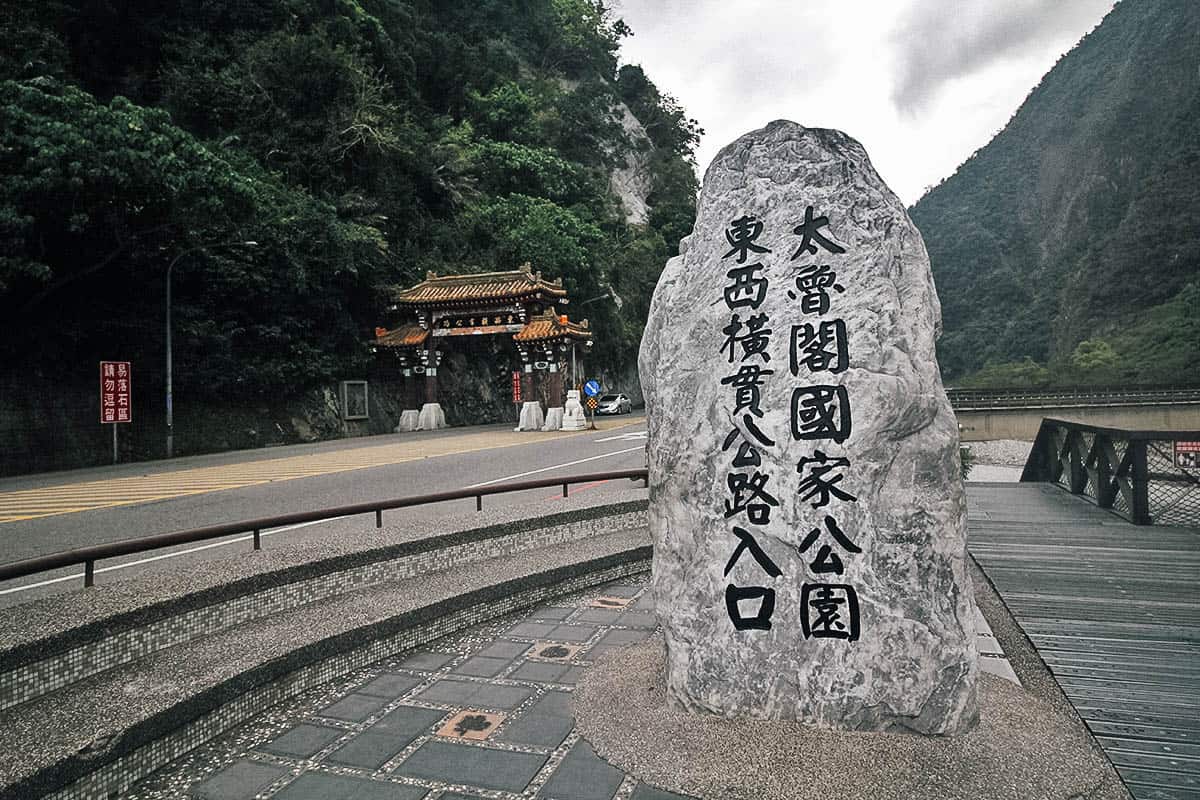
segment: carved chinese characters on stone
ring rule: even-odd
[[[722,295],[731,315],[720,350],[730,362],[741,361],[737,371],[720,382],[735,388],[733,416],[748,410],[742,421],[753,426],[752,417],[762,417],[761,399],[763,384],[775,371],[763,368],[757,361],[770,362],[770,315],[761,311],[743,321],[735,309],[747,305],[757,310],[767,298],[771,280],[758,274],[765,268],[762,261],[727,271]],[[798,439],[829,439],[840,443],[850,435],[850,402],[844,386],[806,386],[793,390],[792,433]],[[819,372],[840,373],[849,366],[849,358],[845,320],[836,317],[791,326],[790,374]],[[748,524],[765,527],[770,521],[770,510],[780,502],[765,491],[769,477],[759,452],[747,441],[741,444],[730,465],[731,470],[755,468],[752,472],[729,471],[726,484],[733,499],[723,502],[726,518],[745,512]],[[770,630],[776,599],[775,590],[769,586],[743,586],[730,581],[725,590],[727,614],[736,630]],[[808,584],[801,585],[802,620],[809,619],[809,601],[824,603],[823,624],[803,624],[804,637],[833,635],[832,630],[853,633],[838,637],[855,642],[861,628],[854,589],[846,587],[854,601],[839,609],[820,591],[810,592]],[[795,287],[802,293],[800,313],[822,315],[830,310],[829,288],[845,291],[828,265],[808,264],[795,269]],[[752,253],[769,260],[772,250],[755,242],[766,232],[764,223],[746,213],[730,221],[723,235],[731,248],[721,258],[736,256],[740,265]],[[845,478],[844,472],[825,482],[821,475],[835,467],[849,468],[850,460],[841,456],[829,467],[816,467],[800,488],[807,499],[819,494],[818,508],[832,501],[856,502],[858,498],[834,485]],[[818,252],[818,246],[835,255],[847,251],[819,231],[830,222],[825,214],[814,218],[812,205],[805,208],[804,220],[792,230],[803,238],[792,259]],[[783,575],[758,544],[752,531],[736,526],[733,531],[740,541],[724,572],[727,577],[743,551],[748,549],[763,572],[774,579]],[[843,571],[840,558],[823,545],[809,568],[815,573]],[[826,516],[831,532],[848,552],[861,552],[846,539],[833,518]],[[721,448],[725,451],[740,432],[734,425]],[[799,547],[804,552],[818,534],[815,528]],[[823,453],[817,458],[801,457],[798,468],[811,461],[826,461]],[[754,425],[760,445],[774,446]],[[760,604],[749,616],[743,601]]]
[[[760,446],[769,442],[752,419],[763,416],[761,405],[762,387],[775,370],[763,368],[762,362],[770,362],[769,346],[771,341],[770,315],[759,312],[742,322],[737,310],[746,307],[757,311],[766,298],[771,282],[760,275],[764,265],[760,262],[728,269],[721,295],[732,316],[721,331],[725,338],[720,351],[728,351],[729,362],[738,364],[737,371],[721,379],[720,384],[734,389],[730,431],[726,434],[722,450],[729,450],[729,445],[741,432],[732,420],[739,418],[753,431]],[[778,578],[782,573],[757,542],[753,530],[734,525],[731,530],[737,541],[723,573],[729,580],[724,592],[726,611],[735,630],[771,630],[776,590],[766,585],[737,583],[729,576],[742,554],[748,552],[765,577]],[[724,501],[725,518],[741,518],[746,525],[760,527],[770,523],[771,507],[779,507],[779,501],[765,488],[770,478],[756,447],[748,439],[739,446],[726,474],[728,496]],[[755,242],[764,233],[764,224],[752,216],[744,215],[729,222],[723,236],[731,247],[721,258],[736,257],[739,264],[745,262],[750,254],[770,256],[770,249]]]
[[[720,714],[792,719],[851,729],[903,728],[937,734],[967,730],[976,719],[973,611],[965,548],[965,514],[957,451],[957,429],[938,374],[934,345],[941,321],[924,247],[903,206],[874,172],[862,147],[843,134],[779,122],[743,137],[722,151],[706,174],[695,228],[665,269],[654,296],[639,363],[650,423],[651,527],[655,545],[653,583],[668,650],[668,685],[671,697],[686,708]]]

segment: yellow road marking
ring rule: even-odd
[[[545,434],[514,441],[511,432],[493,432],[442,437],[358,448],[354,450],[311,454],[137,476],[91,481],[0,493],[0,524],[56,515],[129,505],[198,494],[401,463],[416,460],[527,444],[576,435],[573,431]],[[604,429],[609,430],[643,422],[635,419]]]

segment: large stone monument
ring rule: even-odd
[[[941,318],[926,250],[903,205],[877,175],[861,145],[842,133],[778,121],[738,139],[719,153],[705,175],[694,231],[666,266],[655,292],[640,355],[640,373],[649,415],[650,525],[654,541],[653,588],[667,646],[667,686],[673,701],[692,711],[797,721],[838,728],[864,730],[907,729],[927,734],[963,733],[977,722],[977,659],[956,422],[940,380],[935,353]]]

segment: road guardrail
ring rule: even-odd
[[[947,389],[947,395],[954,409],[960,411],[1019,408],[1055,407],[1053,408],[1166,404],[1181,403],[1187,404],[1200,403],[1200,386],[1161,386],[1157,387],[1084,387],[997,389]]]
[[[382,527],[382,516],[384,511],[455,500],[475,498],[477,512],[482,510],[482,498],[487,496],[555,486],[562,486],[563,497],[567,497],[570,485],[622,479],[641,480],[648,486],[648,469],[640,468],[506,483],[333,507],[220,524],[75,549],[0,565],[0,582],[80,564],[84,564],[84,587],[94,586],[95,562],[107,559],[249,532],[253,532],[253,550],[261,550],[261,531],[271,528],[356,515],[374,513],[377,528]]]

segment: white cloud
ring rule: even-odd
[[[1112,0],[940,0],[933,2],[914,2],[897,21],[891,41],[899,54],[897,79],[892,98],[903,111],[916,111],[927,105],[945,83],[977,72],[1001,59],[1016,61],[1027,55],[1035,55],[1047,45],[1057,46],[1064,36],[1074,41],[1113,6]]]
[[[720,148],[742,134],[781,117],[809,126],[839,128],[863,143],[882,176],[907,204],[948,174],[1000,129],[1047,70],[1109,11],[1113,0],[910,0],[906,2],[817,0],[623,0],[612,5],[636,33],[622,44],[622,61],[641,64],[660,90],[675,96],[706,131],[696,156],[702,172]]]

